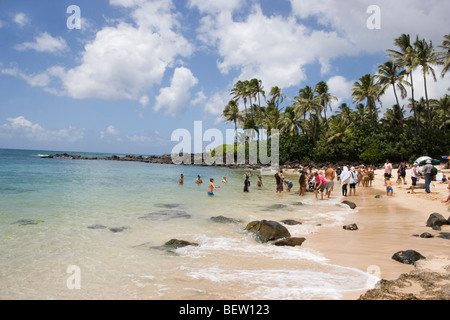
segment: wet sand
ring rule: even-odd
[[[442,232],[450,232],[450,225],[443,225],[441,231],[436,231],[426,226],[429,215],[435,212],[439,213],[448,218],[450,205],[441,202],[448,194],[447,185],[433,182],[431,188],[431,194],[426,194],[424,189],[418,189],[415,194],[408,193],[411,182],[408,172],[407,179],[407,185],[393,183],[394,192],[393,196],[386,196],[384,184],[383,170],[377,170],[373,186],[367,188],[357,187],[355,196],[341,198],[354,202],[357,206],[355,213],[347,217],[346,224],[357,224],[359,230],[353,231],[345,230],[341,227],[331,227],[309,236],[303,246],[319,251],[334,264],[351,267],[374,274],[385,280],[395,280],[402,274],[411,272],[416,268],[412,265],[403,264],[391,259],[394,253],[404,250],[415,250],[428,258],[435,256],[450,255],[450,240],[436,237]],[[344,301],[358,299],[363,292],[349,292],[343,296]],[[337,181],[332,196],[341,197],[340,185]],[[435,237],[428,239],[415,236],[424,232],[429,232]],[[379,194],[381,198],[374,198]]]

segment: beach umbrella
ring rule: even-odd
[[[427,156],[423,156],[418,158],[414,161],[420,164],[422,161],[431,160],[431,157]]]
[[[426,159],[421,161],[421,162],[418,163],[421,165],[425,165],[428,160],[431,160],[431,163],[434,165],[439,165],[440,163],[440,161],[436,159],[433,159],[429,158],[431,159]]]

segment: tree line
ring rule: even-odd
[[[450,96],[445,92],[442,97],[429,98],[428,94],[427,79],[430,75],[435,82],[443,78],[450,68],[450,34],[444,36],[443,43],[435,47],[432,42],[418,37],[414,40],[407,34],[403,34],[394,40],[395,49],[387,49],[387,61],[378,67],[378,73],[364,75],[353,84],[352,93],[352,107],[342,102],[332,114],[331,104],[338,99],[330,92],[326,82],[321,81],[313,87],[309,86],[300,89],[297,96],[293,97],[289,106],[281,107],[287,98],[280,87],[275,86],[266,94],[261,80],[255,79],[236,82],[230,93],[232,98],[224,108],[222,115],[227,123],[233,123],[236,135],[236,146],[239,138],[238,128],[245,130],[254,129],[259,140],[262,128],[267,130],[269,140],[273,129],[280,130],[280,162],[303,160],[316,162],[337,161],[360,161],[373,164],[382,163],[387,157],[393,161],[412,161],[419,156],[426,155],[437,158],[450,153]],[[389,88],[392,88],[396,104],[386,109],[385,113],[380,117],[381,97],[386,94]],[[419,84],[415,83],[412,75],[419,71],[423,78],[424,97],[417,97],[414,92]],[[437,75],[434,68],[439,65],[443,66],[442,74]],[[408,101],[407,105],[400,105],[399,97]],[[405,108],[410,109],[409,116]]]

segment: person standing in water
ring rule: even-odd
[[[246,175],[246,177],[244,183],[244,190],[242,191],[246,192],[250,192],[249,191],[250,184],[249,175]]]
[[[184,184],[184,178],[183,174],[181,174],[179,180],[179,184],[182,185]]]
[[[210,196],[214,196],[214,190],[218,188],[220,188],[220,186],[215,186],[214,183],[214,179],[212,178],[211,177],[210,182],[208,188],[208,195]]]

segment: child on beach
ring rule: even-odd
[[[392,196],[393,194],[393,189],[391,184],[390,179],[389,177],[386,177],[385,181],[386,191],[386,195],[389,196],[389,195]]]
[[[257,176],[258,178],[257,184],[258,188],[261,188],[263,185],[262,181],[262,177],[259,175]]]
[[[287,179],[283,179],[283,181],[286,186],[286,191],[289,192],[290,192],[291,188],[293,187],[293,183],[289,180]]]
[[[210,196],[214,196],[214,195],[213,191],[218,188],[220,188],[220,186],[215,186],[214,184],[214,180],[212,177],[210,180],[210,183],[208,187],[208,195]]]
[[[318,191],[322,192],[321,193],[321,200],[323,200],[323,193],[325,189],[327,181],[326,180],[323,176],[317,172],[315,172],[314,175],[315,185],[314,189],[315,197],[318,198]]]

